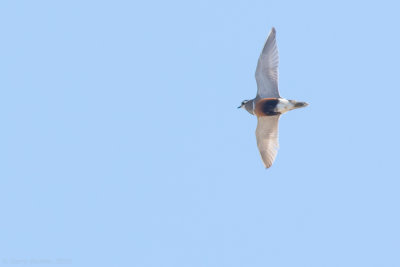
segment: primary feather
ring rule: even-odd
[[[258,121],[257,125],[256,132],[257,145],[265,167],[267,168],[271,167],[276,157],[279,146],[278,139],[278,128],[279,114],[274,116],[266,116],[258,117]]]
[[[255,76],[258,88],[257,93],[257,98],[278,98],[280,97],[278,89],[278,74],[279,56],[276,41],[276,32],[275,28],[272,28],[259,58],[256,70]]]

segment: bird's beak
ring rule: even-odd
[[[242,107],[243,106],[239,106],[238,109]]]

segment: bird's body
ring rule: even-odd
[[[258,122],[256,132],[257,145],[259,149],[265,167],[268,168],[272,165],[275,159],[279,145],[278,144],[278,123],[280,115],[285,113],[291,110],[307,106],[307,103],[281,98],[278,89],[278,70],[279,58],[276,43],[276,30],[272,28],[258,61],[256,72],[256,78],[258,90],[255,98],[251,100],[244,100],[239,108],[244,108],[251,114],[257,116]]]
[[[254,99],[249,101],[245,103],[245,108],[249,113],[258,117],[265,116],[269,116],[280,115],[297,108],[303,107],[307,105],[303,102],[298,102],[293,100],[289,100],[282,98],[262,98],[258,99]]]

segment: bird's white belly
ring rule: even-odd
[[[286,99],[281,98],[280,100],[279,98],[279,103],[277,105],[275,109],[275,111],[280,113],[282,114],[293,109],[295,105]]]

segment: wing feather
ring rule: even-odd
[[[256,130],[256,134],[257,144],[262,159],[265,167],[267,168],[271,167],[276,157],[279,146],[278,139],[278,127],[279,115],[274,116],[266,116],[258,117],[258,122]]]
[[[259,58],[256,70],[255,76],[258,88],[257,95],[258,98],[276,98],[280,97],[278,89],[278,74],[279,56],[276,41],[276,32],[275,28],[272,28]]]

